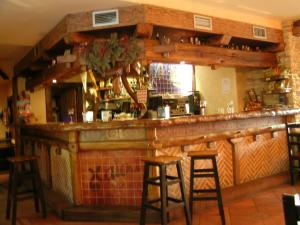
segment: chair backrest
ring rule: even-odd
[[[300,213],[299,206],[299,196],[298,194],[294,195],[287,194],[283,194],[282,199],[284,214],[285,221],[285,225],[297,225],[297,223],[299,219],[299,211]]]
[[[286,125],[287,141],[289,152],[291,155],[293,149],[297,151],[299,151],[300,149],[300,123],[287,123]]]

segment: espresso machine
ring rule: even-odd
[[[193,91],[191,95],[188,96],[189,109],[190,113],[197,115],[199,115],[201,111],[200,106],[200,92],[198,91]]]

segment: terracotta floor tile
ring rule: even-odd
[[[233,201],[229,201],[224,204],[224,208],[226,220],[226,225],[284,225],[284,218],[281,199],[283,193],[295,193],[300,190],[300,182],[295,186],[290,186],[289,184],[281,185],[277,187],[251,195],[244,196],[244,197]],[[35,213],[32,201],[31,200],[19,203],[17,225],[120,225],[118,224],[127,225],[136,225],[139,223],[118,223],[96,222],[85,222],[63,221],[61,220],[55,215],[50,212],[48,218],[46,219],[41,218],[40,215]],[[218,207],[216,202],[210,203],[202,202],[199,205],[197,201],[194,207],[193,225],[221,225],[221,220],[219,214]],[[0,185],[0,225],[11,225],[10,221],[4,219],[5,217],[6,190]],[[179,214],[178,219],[172,221],[167,225],[185,225],[185,220],[183,215]],[[149,225],[155,225],[153,224],[146,224]]]

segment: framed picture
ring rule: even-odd
[[[254,89],[250,89],[248,92],[248,94],[250,101],[255,102],[257,101],[257,96]]]

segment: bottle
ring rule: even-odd
[[[190,112],[189,102],[187,100],[185,103],[185,110],[186,114],[189,114]]]
[[[170,107],[167,105],[164,107],[165,119],[169,119],[170,117]]]

